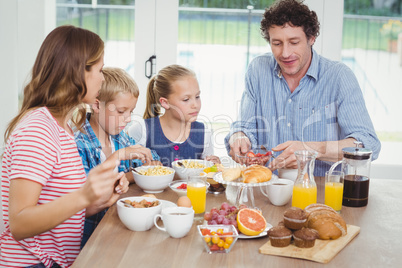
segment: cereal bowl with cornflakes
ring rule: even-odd
[[[129,230],[136,231],[146,231],[152,228],[155,215],[160,214],[162,209],[162,202],[156,198],[140,196],[135,196],[133,197],[126,197],[118,200],[117,205],[117,212],[119,217],[122,222]]]
[[[146,193],[160,193],[164,191],[168,187],[170,182],[172,182],[175,174],[175,170],[173,168],[161,166],[142,166],[134,169],[132,171],[135,183]]]
[[[193,175],[198,175],[204,171],[204,169],[210,167],[214,165],[214,163],[210,161],[197,159],[184,159],[180,160],[177,160],[172,162],[171,167],[175,170],[177,178],[183,180],[188,180],[188,176]]]

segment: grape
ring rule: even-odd
[[[214,220],[216,220],[217,219],[219,215],[218,212],[213,212],[212,215],[211,219]]]
[[[219,224],[223,224],[222,223],[225,218],[223,215],[219,215],[217,219],[217,223]]]
[[[212,213],[220,211],[215,207],[214,206],[211,210],[211,214]]]
[[[224,210],[220,210],[219,213],[219,215],[225,216],[226,215],[226,211]]]
[[[212,214],[210,212],[206,212],[204,215],[204,220],[208,221],[212,220]]]
[[[230,220],[226,218],[224,218],[222,222],[223,225],[230,225]]]
[[[208,225],[217,225],[218,223],[214,220],[212,220],[208,222]]]
[[[228,210],[230,206],[229,205],[227,202],[223,202],[221,206],[221,209],[224,210]]]
[[[236,206],[231,206],[230,209],[231,212],[233,212],[237,210]]]

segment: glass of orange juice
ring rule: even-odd
[[[209,184],[206,180],[206,173],[202,173],[198,175],[191,175],[188,177],[187,188],[187,195],[190,200],[195,214],[193,219],[196,221],[202,221],[205,212],[206,206],[206,199],[207,189],[209,186]]]
[[[331,207],[338,212],[340,212],[342,207],[343,194],[344,180],[344,173],[340,171],[332,171],[331,174],[328,170],[325,175],[325,204]]]

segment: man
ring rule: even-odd
[[[225,140],[229,154],[236,160],[236,155],[247,153],[250,148],[262,145],[275,151],[276,158],[270,163],[270,168],[298,168],[294,152],[298,150],[313,150],[318,152],[314,175],[323,176],[333,162],[338,161],[342,156],[342,148],[355,146],[353,142],[358,141],[373,151],[373,159],[377,158],[381,147],[365,105],[362,93],[356,78],[350,69],[340,62],[331,61],[317,54],[312,47],[319,33],[319,24],[316,13],[297,0],[283,0],[277,2],[264,13],[261,23],[262,34],[271,46],[272,52],[257,57],[250,63],[245,80],[246,88],[242,97],[239,121],[233,123],[230,132]]]

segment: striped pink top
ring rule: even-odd
[[[46,108],[38,108],[30,113],[21,120],[10,137],[5,148],[2,164],[2,185],[1,189],[3,218],[5,230],[0,236],[1,240],[0,267],[22,267],[32,265],[41,262],[50,267],[54,261],[62,267],[67,267],[71,265],[79,253],[85,215],[85,210],[80,211],[64,222],[53,229],[37,236],[19,241],[15,241],[10,233],[8,209],[9,191],[10,180],[17,178],[24,178],[39,183],[43,187],[39,198],[38,205],[46,203],[78,189],[85,183],[86,177],[74,138],[61,127]]]

